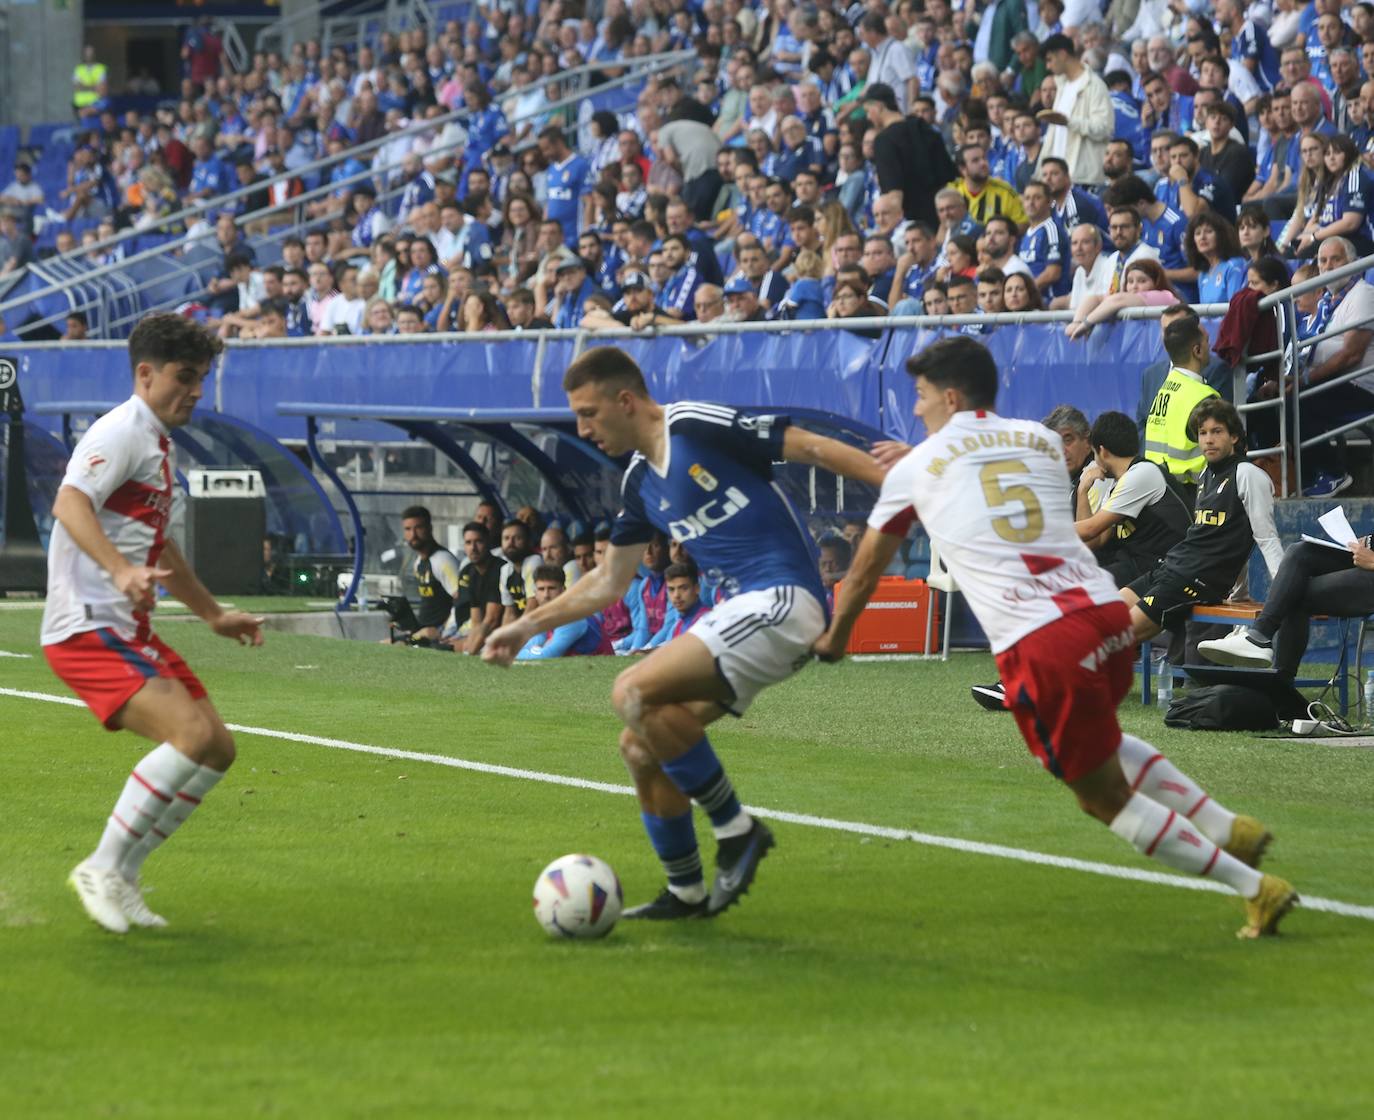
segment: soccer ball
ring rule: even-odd
[[[535,918],[550,936],[587,939],[605,937],[615,925],[621,913],[623,902],[622,888],[614,871],[607,863],[593,856],[582,854],[568,854],[554,861],[541,872],[534,886],[533,905]]]

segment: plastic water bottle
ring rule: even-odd
[[[1367,723],[1374,719],[1374,670],[1369,670],[1364,685],[1364,718]]]
[[[1159,664],[1158,668],[1156,699],[1158,706],[1166,709],[1172,703],[1174,678],[1171,664],[1166,659]],[[1371,679],[1374,680],[1374,673],[1371,673]]]

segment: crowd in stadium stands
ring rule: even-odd
[[[1245,290],[1286,288],[1290,272],[1338,240],[1352,259],[1373,252],[1374,2],[1156,0],[902,0],[898,4],[605,0],[595,20],[559,0],[471,7],[468,22],[382,35],[376,44],[323,53],[315,41],[255,57],[246,73],[229,73],[216,37],[202,24],[188,38],[180,97],[150,114],[110,112],[103,79],[77,83],[82,130],[62,189],[44,194],[23,157],[0,197],[0,273],[32,259],[34,224],[56,223],[55,250],[79,255],[74,220],[86,244],[191,206],[187,236],[222,253],[222,270],[193,308],[230,337],[663,326],[673,323],[1072,310],[1074,339],[1128,306],[1228,302]],[[630,60],[681,47],[696,52],[692,64],[631,86],[624,111],[580,113],[564,71],[591,61],[613,80]],[[1374,292],[1362,283],[1317,296],[1297,330],[1320,331],[1348,296],[1362,308]],[[1335,410],[1374,409],[1374,392],[1352,383],[1325,395]],[[93,264],[119,260],[119,247],[87,251]],[[987,323],[954,328],[981,335]]]

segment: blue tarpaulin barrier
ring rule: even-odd
[[[537,335],[530,338],[417,342],[411,345],[358,343],[232,348],[206,389],[206,403],[280,438],[303,438],[301,419],[277,415],[278,402],[303,400],[396,408],[434,406],[499,410],[567,406],[560,379],[576,348],[572,339],[548,339],[536,381]],[[704,399],[739,405],[818,410],[854,420],[898,438],[915,440],[923,434],[912,414],[915,390],[903,367],[906,359],[948,331],[893,329],[873,338],[842,330],[736,334],[707,337],[654,336],[604,341],[625,348],[644,369],[651,389],[660,400]],[[1006,325],[983,337],[1003,371],[998,410],[1004,415],[1040,419],[1059,403],[1073,403],[1090,417],[1112,408],[1134,415],[1141,370],[1163,356],[1157,323],[1131,320],[1100,328],[1085,342],[1069,342],[1059,324]],[[122,347],[39,349],[17,345],[0,349],[19,358],[25,397],[33,404],[62,400],[120,401],[130,393],[130,370]],[[586,345],[603,345],[593,334]],[[379,433],[360,438],[396,438]]]

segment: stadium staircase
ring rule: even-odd
[[[285,56],[294,44],[309,38],[318,38],[322,54],[327,56],[333,47],[342,47],[352,53],[361,45],[376,47],[383,31],[398,32],[418,27],[435,28],[438,14],[427,0],[325,0],[312,9],[301,10],[262,27],[254,37],[254,52],[279,51]],[[467,9],[468,5],[449,5],[443,7]]]

